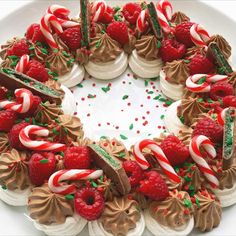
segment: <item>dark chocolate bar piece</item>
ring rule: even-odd
[[[91,156],[94,161],[99,168],[103,169],[104,173],[111,179],[114,184],[114,185],[118,191],[121,195],[125,195],[129,193],[131,189],[131,186],[128,177],[119,160],[107,153],[104,149],[99,146],[95,144],[92,144],[88,146],[91,154]]]
[[[82,46],[87,48],[88,49],[89,49],[90,41],[90,5],[89,0],[80,0],[81,19],[81,24],[82,42]]]

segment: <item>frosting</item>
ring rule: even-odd
[[[187,65],[184,60],[174,60],[176,61],[168,62],[167,62],[165,66],[163,68],[165,72],[166,76],[166,80],[171,83],[177,84],[181,84],[185,85],[185,82],[186,80],[189,76],[189,69]]]
[[[205,51],[204,47],[194,46],[192,47],[187,49],[187,50],[185,54],[184,58],[188,59],[192,59],[196,54],[206,55],[206,51]]]
[[[42,63],[44,63],[49,53],[47,49],[42,47],[43,46],[36,43],[32,43],[32,41],[29,48],[30,50],[30,52],[33,58]]]
[[[10,149],[9,139],[7,134],[5,133],[0,133],[0,151],[1,153],[8,152]]]
[[[23,190],[29,187],[30,185],[29,175],[28,174],[27,157],[25,152],[18,152],[17,150],[13,149],[11,151],[6,153],[2,153],[0,157],[0,184],[6,187],[7,189],[12,190]]]
[[[149,211],[151,216],[160,224],[168,227],[172,229],[175,229],[185,225],[189,222],[192,216],[192,205],[189,194],[187,192],[175,190],[170,192],[170,196],[168,197],[163,201],[155,201],[150,204]]]
[[[89,51],[85,48],[81,48],[76,50],[76,54],[75,58],[77,62],[78,61],[81,65],[84,65],[88,63],[89,59]]]
[[[229,77],[228,82],[234,87],[234,91],[236,94],[236,72],[234,72],[230,74]]]
[[[14,63],[12,59],[7,57],[6,59],[1,62],[0,67],[1,68],[9,68],[14,69],[14,68],[16,65],[15,61]]]
[[[146,197],[141,193],[134,190],[134,191],[129,194],[132,198],[133,200],[137,201],[140,208],[143,209],[143,210],[148,208],[151,201],[150,199]]]
[[[172,17],[171,22],[177,25],[181,23],[190,21],[190,18],[183,13],[179,11],[177,12],[175,12]]]
[[[99,220],[103,226],[105,230],[115,236],[123,236],[127,235],[128,231],[135,228],[136,227],[136,223],[140,220],[141,216],[141,215],[138,209],[138,204],[135,200],[130,200],[126,197],[119,198],[115,197],[113,201],[107,202],[106,201],[104,211],[103,213]]]
[[[7,55],[7,50],[11,48],[14,44],[15,43],[19,41],[20,39],[21,41],[21,39],[14,37],[14,38],[9,40],[4,44],[2,44],[0,50],[1,48],[0,53],[0,58],[4,59],[2,60],[6,59]]]
[[[52,79],[49,79],[49,80],[45,82],[45,85],[49,87],[58,91],[64,95],[65,93],[61,88],[61,84],[58,82]]]
[[[130,34],[129,35],[129,42],[124,45],[124,50],[127,54],[131,54],[134,49],[135,49],[135,45],[137,41],[136,37],[134,35]]]
[[[179,131],[178,136],[179,140],[183,142],[186,146],[188,146],[192,138],[192,135],[193,129],[189,127],[184,127]]]
[[[37,220],[38,223],[42,224],[49,225],[53,223],[61,224],[65,222],[67,217],[72,216],[74,212],[73,207],[70,201],[65,198],[65,196],[57,194],[51,192],[47,185],[48,184],[42,185],[44,186],[34,188],[29,198],[28,208],[30,215],[31,218]]]

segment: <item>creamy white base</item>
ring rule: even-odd
[[[174,135],[178,135],[180,130],[189,128],[181,122],[177,115],[177,107],[181,104],[181,100],[180,100],[171,104],[167,109],[165,114],[164,121],[166,128],[167,129],[169,133],[174,133]]]
[[[100,224],[97,220],[95,221],[88,222],[88,226],[89,234],[91,236],[112,236],[112,234],[107,232],[103,227],[101,223]],[[143,234],[145,227],[145,222],[143,214],[141,214],[141,218],[136,224],[136,228],[130,230],[126,236],[141,236]]]
[[[110,62],[104,63],[97,63],[90,61],[89,61],[85,66],[86,71],[93,77],[97,79],[104,80],[109,80],[114,79],[121,75],[126,69],[128,65],[128,56],[123,51],[120,56],[115,60]]]
[[[163,64],[161,59],[158,59],[151,61],[146,60],[138,56],[136,49],[135,51],[134,49],[130,57],[129,58],[129,65],[131,69],[138,77],[145,78],[151,78],[159,76],[159,74],[161,70]]]
[[[33,221],[36,228],[37,229],[44,232],[46,234],[50,236],[75,236],[81,232],[87,223],[87,220],[86,220],[78,215],[74,215],[73,217],[67,217],[65,223],[61,224],[57,224],[47,225],[40,224],[35,221]]]
[[[31,192],[30,188],[28,188],[24,190],[16,190],[14,191],[1,189],[3,188],[0,185],[0,199],[9,205],[14,206],[23,206],[27,205],[28,201],[28,198]]]
[[[171,83],[166,80],[166,75],[164,71],[162,69],[160,72],[160,87],[164,95],[174,100],[179,100],[181,99],[183,94],[184,86],[180,84],[175,84]]]
[[[150,214],[148,210],[145,210],[144,215],[146,226],[147,228],[153,235],[158,236],[168,235],[169,236],[171,235],[176,236],[184,236],[189,234],[193,229],[194,225],[194,221],[193,216],[187,224],[174,230],[168,227],[162,225],[157,222]]]
[[[73,66],[71,71],[62,76],[59,76],[58,78],[58,82],[59,82],[65,86],[69,88],[73,87],[80,83],[84,79],[85,73],[84,67],[75,63]]]

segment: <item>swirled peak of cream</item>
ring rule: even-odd
[[[29,212],[31,218],[35,220],[39,223],[42,224],[49,225],[53,223],[57,224],[61,224],[65,222],[66,218],[66,217],[73,216],[74,212],[73,207],[71,200],[67,200],[64,195],[62,195],[56,194],[51,192],[46,183],[43,186],[34,188],[29,198],[28,208]]]
[[[0,154],[0,184],[10,190],[23,190],[29,187],[30,186],[30,182],[28,172],[27,160],[27,156],[25,152],[20,152],[14,149],[13,149],[9,152],[8,152]]]
[[[45,82],[45,85],[60,92],[62,95],[63,97],[65,93],[61,88],[61,84],[59,82],[52,79],[49,79],[49,80]]]
[[[207,40],[207,44],[208,46],[211,42],[215,42],[218,46],[225,57],[228,58],[231,56],[231,47],[230,45],[224,37],[220,35],[212,35],[208,41]]]
[[[172,17],[171,22],[177,25],[184,22],[189,22],[190,20],[190,18],[186,15],[183,13],[179,11],[177,12],[175,12]]]
[[[141,216],[140,212],[138,209],[138,204],[135,200],[130,200],[126,197],[119,198],[115,197],[113,201],[107,202],[106,201],[104,211],[103,213],[99,220],[102,224],[105,230],[115,236],[123,236],[127,235],[128,231],[135,228],[136,227],[136,223],[140,220]]]
[[[18,38],[15,37],[13,38],[9,40],[8,39],[6,43],[1,45],[0,50],[0,59],[1,57],[4,61],[7,57],[7,50],[11,48],[14,44],[15,43],[21,40],[22,39]]]
[[[158,53],[159,53],[158,42],[157,38],[153,35],[145,35],[140,38],[142,39],[137,40],[135,46],[138,56],[147,60],[150,61],[154,60],[159,58]]]
[[[127,54],[131,54],[134,49],[135,49],[135,45],[137,41],[136,37],[134,35],[130,34],[129,35],[129,42],[124,45],[124,50]]]
[[[119,43],[113,39],[105,33],[106,34],[99,34],[95,37],[91,39],[90,48],[91,53],[89,59],[94,62],[103,63],[109,62],[114,60],[122,53],[122,49],[120,47]]]
[[[189,69],[185,61],[183,60],[175,60],[171,62],[167,62],[165,66],[163,68],[165,72],[167,81],[174,84],[181,84],[185,85],[185,83],[190,74],[189,71]]]
[[[194,196],[195,200],[194,207],[194,215],[195,227],[202,231],[209,231],[216,227],[220,224],[222,212],[222,209],[219,201],[214,194],[206,190],[205,190],[197,192]]]
[[[30,41],[30,46],[29,44],[30,52],[31,54],[34,59],[41,62],[42,63],[44,63],[49,53],[50,52],[39,43],[34,43]]]
[[[191,127],[186,127],[188,128],[183,127],[185,128],[182,128],[179,132],[178,136],[179,140],[183,142],[186,146],[188,146],[192,138],[192,134],[193,130]]]
[[[193,58],[196,54],[200,54],[205,56],[206,55],[206,51],[205,51],[204,47],[194,46],[192,47],[187,49],[187,50],[184,57],[185,58],[189,60]]]
[[[14,69],[15,67],[15,62],[12,62],[14,61],[10,58],[8,56],[5,60],[1,61],[0,66],[0,68],[9,68]]]
[[[0,132],[0,152],[2,153],[7,152],[11,149],[10,146],[8,135],[5,133]]]
[[[150,204],[149,211],[151,216],[159,223],[172,229],[175,229],[185,225],[188,224],[188,223],[192,216],[192,212],[193,210],[192,205],[189,194],[187,193],[188,192],[175,190],[170,192],[170,196],[168,197],[163,201],[154,201]]]

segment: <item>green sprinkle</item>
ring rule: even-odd
[[[206,80],[207,77],[205,76],[201,78],[197,81],[197,84],[203,84]]]
[[[70,194],[66,195],[65,194],[65,199],[68,200],[73,200],[74,199],[74,195]]]
[[[166,100],[165,103],[166,105],[170,106],[173,102],[169,100]]]
[[[182,116],[178,118],[180,119],[180,120],[184,125],[184,117]]]
[[[106,136],[101,136],[100,139],[108,139],[108,137]]]
[[[69,57],[70,56],[66,51],[62,51],[62,53],[65,57]]]
[[[159,101],[162,102],[166,102],[166,99],[161,97],[160,99],[159,97]]]
[[[174,168],[177,173],[180,171],[179,167],[176,167]]]
[[[161,46],[161,43],[158,39],[157,44],[157,45],[158,50]]]
[[[193,179],[187,176],[184,176],[184,180],[187,182],[191,182],[192,180]]]
[[[121,158],[124,158],[126,156],[125,152],[122,152],[117,155]]]
[[[68,130],[65,126],[64,128],[64,132],[67,134],[68,134]]]
[[[75,60],[74,58],[70,58],[67,62],[68,67],[69,66],[72,66]]]
[[[192,185],[190,185],[189,188],[190,191],[194,191],[194,186]]]
[[[30,121],[30,118],[25,118],[25,121],[28,122]]]
[[[107,87],[103,87],[101,88],[106,94],[109,90],[110,92],[110,87],[108,86]]]
[[[91,183],[92,187],[97,188],[98,187],[97,183],[96,183],[93,181],[91,181]]]
[[[52,132],[56,135],[58,135],[60,133],[54,128],[53,127]]]
[[[57,53],[59,51],[56,47],[53,51],[55,53]]]
[[[49,160],[47,159],[43,159],[39,161],[41,164],[45,164],[49,162]]]
[[[60,123],[60,122],[59,118],[56,118],[55,121],[56,123]]]
[[[38,41],[39,42],[36,42],[37,47],[38,46],[42,46],[42,43]]]
[[[195,198],[195,201],[198,207],[200,207],[200,203],[198,199],[199,198]]]
[[[50,68],[50,63],[47,61],[45,64],[46,68]]]
[[[119,6],[115,6],[117,7],[114,7],[114,11],[117,12],[121,9]]]
[[[155,100],[159,100],[161,96],[162,95],[159,95],[153,98]]]
[[[4,190],[7,190],[7,187],[4,185],[3,185],[0,187]]]
[[[120,138],[123,140],[127,140],[128,139],[125,135],[121,134],[120,133]]]
[[[59,156],[60,154],[63,158],[64,156],[64,152],[59,152]]]
[[[147,94],[153,94],[155,92],[151,91],[148,91]]]
[[[58,76],[58,74],[56,72],[50,71],[49,70],[48,74],[54,76]]]
[[[159,76],[155,77],[149,79],[152,81],[156,81],[161,77]]]
[[[7,57],[11,59],[14,60],[19,59],[17,56],[13,55]]]
[[[146,88],[148,85],[148,81],[146,80],[144,82]]]
[[[101,40],[98,40],[96,44],[96,48],[99,48],[101,43]]]
[[[125,100],[130,96],[126,95],[125,95],[121,98],[124,100]]]
[[[100,181],[103,182],[104,180],[104,175],[101,175],[100,177]]]
[[[134,126],[132,123],[129,127],[129,130],[132,130]]]
[[[37,122],[36,122],[35,118],[32,118],[32,124],[35,125],[36,125]]]
[[[196,100],[199,102],[203,102],[204,101],[203,98],[200,98]]]
[[[160,118],[162,121],[164,119],[165,115],[161,115]]]
[[[83,88],[83,86],[80,82],[77,86],[77,87],[82,88]]]
[[[190,60],[184,60],[185,63],[190,63]]]
[[[192,202],[189,200],[185,199],[183,202],[184,204],[187,208],[191,208],[192,206]]]
[[[29,50],[34,50],[36,48],[32,45],[33,46],[29,47]]]
[[[41,51],[42,53],[48,55],[48,50],[46,48],[42,48]]]
[[[88,98],[95,98],[95,96],[91,94],[88,94]]]

